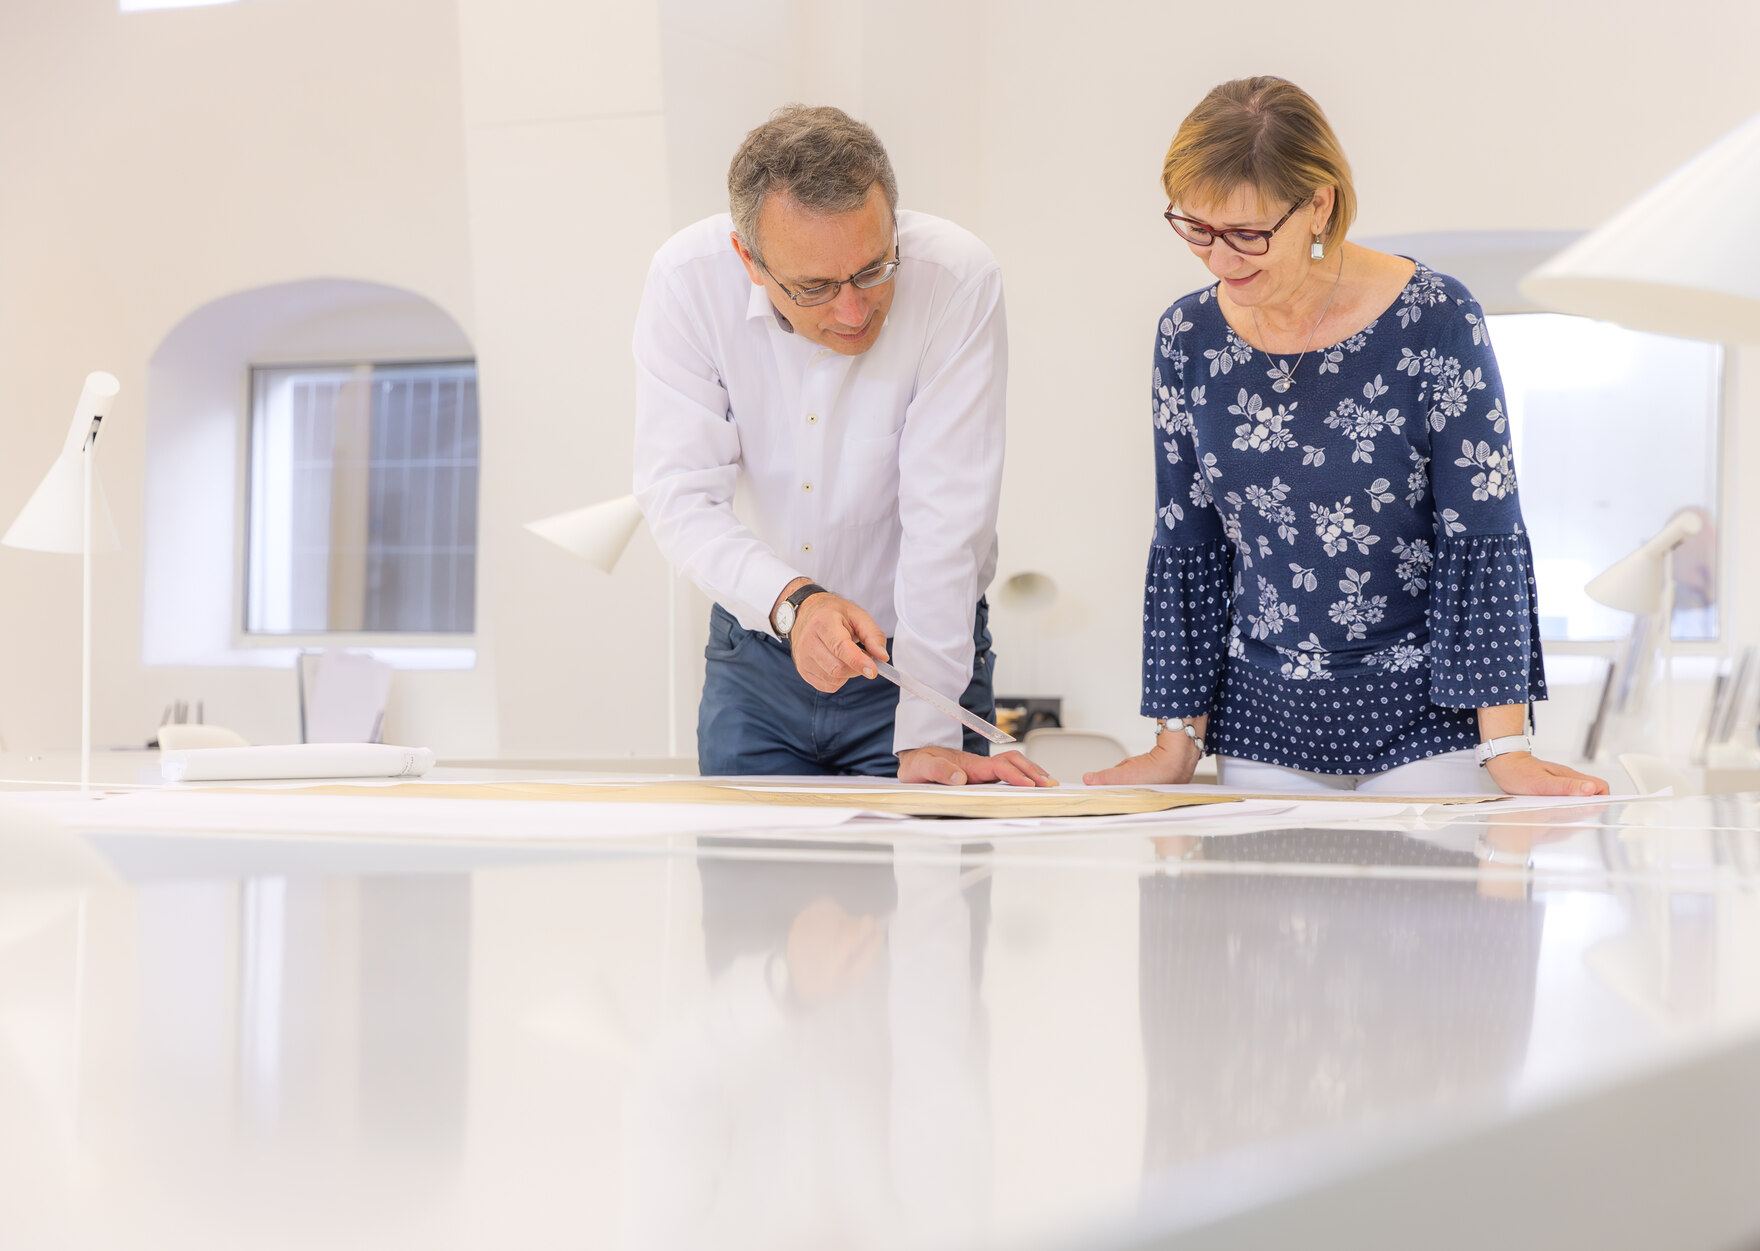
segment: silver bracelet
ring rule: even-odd
[[[1161,733],[1169,729],[1184,733],[1196,747],[1201,758],[1206,752],[1205,742],[1191,722],[1184,718],[1164,718],[1157,718],[1157,743]]]

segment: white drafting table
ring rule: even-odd
[[[1537,813],[1461,809],[1345,824],[1216,834],[1192,820],[961,846],[859,827],[845,841],[651,836],[597,846],[303,835],[192,837],[169,832],[94,837],[124,881],[83,895],[0,888],[0,1244],[10,1248],[1000,1247],[1005,1248],[1727,1248],[1760,1242],[1760,797],[1721,796]]]

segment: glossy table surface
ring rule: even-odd
[[[0,1245],[9,1248],[689,1248],[1402,1246],[1727,1247],[1760,1235],[1760,798],[1740,796],[1635,801],[1539,813],[1427,809],[1379,821],[1228,832],[1206,817],[961,843],[857,828],[835,838],[638,836],[595,845],[302,835],[93,834],[120,880],[88,887],[0,885]]]

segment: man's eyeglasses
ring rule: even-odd
[[[1172,203],[1163,214],[1174,230],[1187,242],[1198,247],[1207,247],[1219,239],[1237,252],[1248,255],[1263,255],[1268,251],[1271,238],[1307,199],[1301,199],[1292,204],[1289,210],[1268,230],[1236,229],[1222,230],[1195,219],[1174,213]]]
[[[835,299],[844,284],[848,284],[862,290],[880,286],[893,278],[902,259],[897,252],[897,241],[895,237],[894,259],[868,267],[844,280],[821,283],[793,291],[773,274],[760,258],[754,257],[760,267],[797,306],[808,307],[823,305]]]

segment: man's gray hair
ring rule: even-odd
[[[782,192],[811,213],[830,215],[855,211],[865,203],[872,187],[878,183],[895,218],[898,200],[896,178],[885,150],[874,130],[834,107],[792,104],[776,110],[766,122],[748,133],[731,162],[728,177],[730,208],[736,232],[749,251],[759,257],[757,222],[765,195]]]

